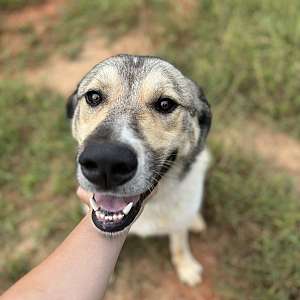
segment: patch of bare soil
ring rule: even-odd
[[[199,2],[194,0],[178,0],[176,1],[172,1],[169,3],[173,6],[171,6],[174,11],[174,15],[173,13],[174,18],[181,18],[180,22],[185,21],[187,21],[192,18],[195,17],[195,13],[199,7]]]
[[[28,81],[36,85],[38,84],[52,88],[66,95],[70,94],[84,74],[88,72],[93,66],[102,60],[110,56],[122,53],[128,53],[150,55],[153,51],[153,47],[150,38],[147,37],[144,32],[140,30],[136,30],[127,34],[110,45],[104,38],[97,37],[92,34],[85,45],[78,59],[72,61],[58,55],[54,55],[43,67],[27,71],[25,76]]]
[[[13,30],[20,29],[24,27],[24,25],[30,25],[34,26],[38,33],[42,32],[47,24],[46,19],[51,20],[55,20],[57,17],[61,8],[61,4],[63,4],[67,1],[61,0],[53,0],[51,1],[46,1],[38,5],[26,6],[24,9],[11,12],[5,17],[5,22],[4,22],[6,30],[12,29]]]
[[[255,146],[257,150],[264,158],[274,162],[280,167],[285,169],[289,171],[292,175],[300,176],[300,143],[291,138],[285,134],[281,133],[273,132],[269,130],[264,130],[259,133],[254,140]]]
[[[229,129],[226,129],[226,135],[218,133],[219,136],[225,144],[235,144],[243,148],[248,151],[254,151],[273,166],[288,173],[294,180],[297,188],[300,190],[300,142],[290,137],[286,134],[274,130],[261,124],[245,121],[239,126],[233,126]],[[238,129],[243,127],[243,130]]]
[[[216,268],[216,256],[212,247],[205,242],[201,240],[199,236],[194,235],[191,240],[193,252],[196,258],[200,261],[204,268],[203,279],[202,283],[192,288],[185,285],[180,282],[171,264],[170,255],[166,254],[164,249],[156,254],[157,258],[154,261],[155,255],[148,255],[148,253],[137,255],[133,254],[131,258],[124,256],[128,253],[125,248],[125,254],[121,259],[112,286],[108,289],[105,300],[120,300],[143,299],[178,300],[218,300],[219,298],[215,292],[211,280]],[[154,247],[147,240],[149,248]],[[162,246],[167,248],[167,242]],[[128,243],[135,242],[128,239]],[[154,251],[157,249],[147,250]]]

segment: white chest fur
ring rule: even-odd
[[[201,206],[202,201],[203,187],[205,176],[210,160],[210,153],[206,149],[200,153],[188,173],[183,180],[178,179],[176,175],[176,168],[170,170],[162,179],[159,184],[158,191],[146,204],[144,210],[140,216],[132,226],[130,233],[142,236],[157,235],[164,235],[169,234],[175,231],[187,229],[191,224],[198,211]]]

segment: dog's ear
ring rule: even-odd
[[[78,102],[77,93],[77,88],[68,98],[66,106],[66,114],[69,119],[72,119],[73,116]]]
[[[198,97],[201,102],[201,106],[202,108],[198,114],[198,119],[199,125],[203,134],[203,135],[204,140],[207,136],[209,132],[211,126],[212,118],[212,114],[210,105],[206,97],[202,88],[198,86]]]

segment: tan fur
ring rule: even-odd
[[[182,133],[181,122],[175,122],[174,126],[170,126],[159,116],[155,115],[150,112],[146,112],[144,118],[140,121],[140,125],[148,143],[156,150],[170,146],[168,145],[176,144]],[[180,112],[173,114],[172,118],[180,120]]]
[[[165,148],[172,144],[179,144],[183,142],[189,143],[189,138],[184,139],[185,135],[185,131],[182,127],[182,118],[184,111],[180,108],[166,119],[165,117],[153,112],[150,108],[151,102],[162,94],[174,97],[175,99],[179,97],[164,77],[158,72],[153,72],[146,77],[139,86],[135,87],[137,91],[137,95],[134,100],[138,109],[138,116],[139,124],[148,143],[155,149]],[[79,94],[89,90],[101,90],[108,96],[104,105],[99,108],[90,108],[85,101],[79,101],[78,107],[79,113],[77,117],[77,127],[73,126],[73,134],[80,144],[91,134],[96,127],[100,126],[114,106],[118,105],[125,97],[120,78],[113,66],[109,66],[104,68],[97,78],[93,78],[89,84],[83,89],[79,90]],[[197,135],[196,131],[193,135]]]
[[[79,99],[79,102],[77,110],[79,112],[76,121],[74,117],[73,128],[73,136],[78,140],[79,144],[82,144],[86,137],[90,135],[93,130],[102,123],[105,119],[108,113],[118,98],[122,98],[122,86],[121,79],[113,66],[106,66],[102,71],[97,77],[92,79],[90,83],[83,89],[79,90],[79,94],[82,94],[89,90],[100,90],[107,95],[108,98],[105,105],[100,108],[91,109],[83,99]],[[75,130],[74,122],[78,122]]]
[[[109,110],[109,107],[104,107],[97,113],[92,113],[94,114],[89,113],[89,109],[86,104],[86,103],[82,101],[79,105],[80,107],[80,113],[78,117],[77,130],[73,133],[75,138],[78,140],[79,144],[82,144],[85,139],[90,135],[97,126],[103,122]]]
[[[172,87],[168,81],[161,73],[157,71],[153,71],[146,76],[141,84],[141,92],[140,97],[141,101],[145,103],[149,102],[149,98],[151,100],[156,98],[162,95],[167,95],[171,97],[177,98],[177,94],[172,88]]]

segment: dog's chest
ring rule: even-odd
[[[178,226],[178,220],[181,213],[181,222],[185,219],[185,214],[183,202],[180,198],[174,199],[174,196],[168,195],[162,195],[162,193],[158,193],[157,195],[148,201],[141,215],[138,219],[133,225],[130,232],[143,236],[154,235],[166,234],[172,230],[173,226]],[[156,196],[161,196],[159,198]]]
[[[145,206],[144,210],[140,216],[133,225],[130,232],[141,236],[158,235],[164,235],[183,229],[187,229],[192,222],[200,207],[202,199],[203,184],[206,170],[209,162],[208,154],[205,150],[199,157],[183,181],[174,178],[172,173],[168,174],[162,181],[159,186],[158,191],[149,201]]]

